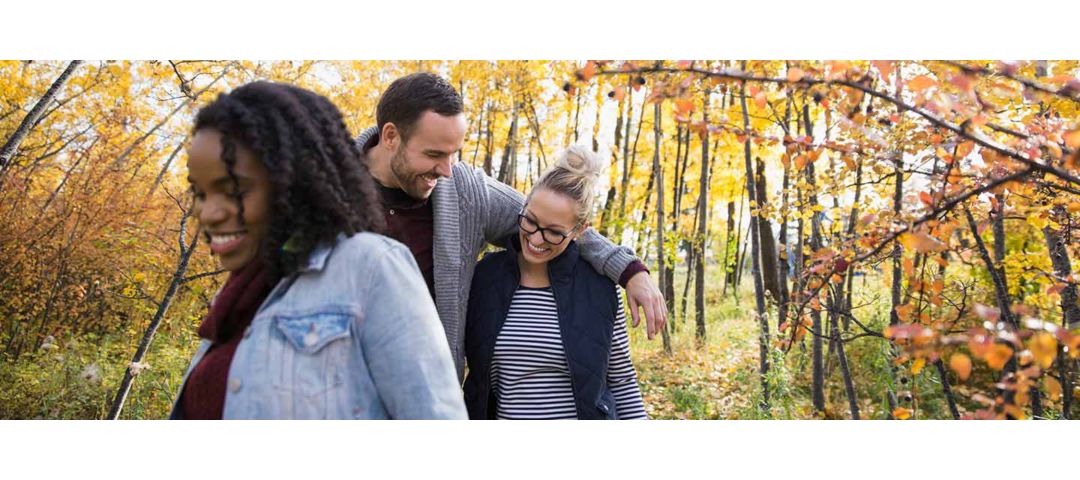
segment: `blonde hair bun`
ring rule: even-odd
[[[560,154],[556,166],[565,170],[573,176],[580,177],[583,183],[586,188],[591,188],[600,177],[605,167],[599,155],[580,145],[571,145]]]
[[[541,188],[545,188],[567,196],[575,201],[575,215],[579,223],[587,221],[593,208],[596,196],[594,190],[606,166],[600,156],[585,147],[578,145],[571,145],[559,154],[556,164],[548,170],[544,174],[534,187],[527,200],[531,199],[532,193]]]

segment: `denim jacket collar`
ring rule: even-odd
[[[307,265],[300,269],[300,273],[314,271],[322,271],[324,268],[329,257],[333,250],[335,245],[347,238],[344,233],[339,233],[333,243],[322,243],[315,248],[309,256]]]

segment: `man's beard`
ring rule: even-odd
[[[405,193],[414,198],[420,200],[428,198],[431,194],[431,190],[421,190],[417,188],[418,178],[427,174],[419,174],[411,173],[407,167],[407,161],[402,148],[398,150],[391,159],[390,166],[391,171],[398,183],[400,187]]]

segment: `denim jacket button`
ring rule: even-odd
[[[228,384],[229,389],[231,392],[235,392],[239,390],[241,386],[241,382],[238,378],[233,378],[229,380],[229,386]]]

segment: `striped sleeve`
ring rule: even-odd
[[[614,328],[607,380],[615,400],[616,411],[619,419],[648,419],[644,406],[634,367],[630,355],[625,313],[620,292],[616,289],[615,293],[619,296],[618,307]]]

